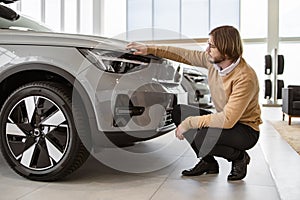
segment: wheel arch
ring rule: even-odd
[[[68,87],[73,91],[75,89],[80,97],[81,103],[83,103],[89,123],[90,131],[96,130],[94,126],[96,125],[95,115],[94,113],[92,104],[90,100],[86,91],[80,82],[70,73],[61,68],[52,65],[40,63],[33,63],[29,64],[18,65],[10,68],[4,72],[0,74],[0,109],[2,108],[3,104],[7,98],[11,93],[22,85],[32,82],[39,81],[50,81],[63,84]]]

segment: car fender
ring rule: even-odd
[[[40,71],[52,73],[64,78],[66,81],[73,85],[73,86],[78,92],[86,110],[86,114],[88,115],[89,124],[91,133],[95,135],[94,130],[97,130],[97,128],[92,126],[94,126],[97,124],[95,115],[92,103],[89,98],[87,92],[82,84],[77,80],[75,76],[60,67],[53,65],[45,63],[33,62],[28,62],[26,63],[21,63],[14,65],[10,65],[9,67],[5,67],[5,70],[0,73],[0,84],[1,84],[10,77],[18,73],[26,72],[31,71]]]

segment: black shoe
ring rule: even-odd
[[[219,172],[219,167],[217,161],[211,162],[209,162],[209,163],[203,160],[200,160],[199,162],[194,168],[187,170],[182,171],[182,175],[185,176],[196,176],[204,174],[204,173],[209,174],[218,174]]]
[[[232,168],[230,173],[227,178],[230,181],[240,180],[244,178],[246,176],[247,172],[247,166],[250,162],[250,158],[248,154],[245,151],[243,159],[239,160],[236,160],[232,162]]]

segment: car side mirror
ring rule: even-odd
[[[0,5],[0,17],[8,20],[13,21],[17,20],[19,17],[19,15],[13,10],[9,8],[2,5]]]
[[[0,3],[3,3],[8,4],[13,3],[17,1],[20,1],[18,0],[0,0]]]

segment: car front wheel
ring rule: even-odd
[[[32,180],[45,181],[53,181],[64,177],[80,167],[85,161],[89,155],[87,150],[82,143],[78,134],[77,129],[84,129],[84,127],[77,127],[74,122],[73,115],[74,111],[78,112],[76,106],[72,105],[72,95],[71,91],[62,85],[50,82],[35,82],[23,86],[19,88],[10,95],[3,105],[0,116],[0,135],[1,149],[4,157],[13,170],[22,176]]]

